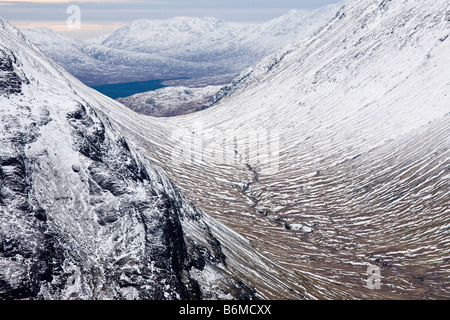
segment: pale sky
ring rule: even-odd
[[[263,22],[285,14],[291,9],[304,9],[317,8],[328,4],[340,2],[336,0],[127,0],[87,0],[77,1],[55,0],[0,0],[0,16],[8,20],[14,25],[19,28],[49,27],[65,35],[80,39],[85,39],[112,32],[120,27],[129,24],[132,20],[145,19],[165,19],[177,16],[214,17],[221,18],[228,21],[247,22]],[[66,22],[71,15],[67,10],[70,5],[77,5],[80,9],[80,29],[69,29]]]

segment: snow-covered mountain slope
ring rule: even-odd
[[[259,25],[249,32],[240,36],[238,42],[242,47],[256,53],[254,63],[259,62],[262,58],[275,51],[293,43],[313,35],[329,22],[333,18],[342,6],[342,2],[329,5],[313,10],[290,10],[287,14]]]
[[[86,41],[76,40],[63,36],[52,30],[47,28],[39,28],[35,29],[25,30],[22,32],[35,44],[65,69],[88,85],[96,85],[113,82],[129,82],[142,80],[163,79],[177,78],[179,74],[189,77],[193,77],[199,72],[203,72],[205,69],[216,70],[215,66],[209,65],[200,66],[195,63],[186,62],[181,65],[179,61],[159,55],[127,51],[106,47],[98,44],[94,41]]]
[[[328,25],[310,39],[295,44],[246,71],[217,96],[213,107],[195,114],[167,119],[156,119],[113,111],[108,114],[141,152],[163,166],[169,175],[197,206],[246,237],[257,248],[287,269],[315,276],[340,288],[342,294],[356,298],[448,298],[450,269],[449,171],[450,167],[449,99],[450,79],[450,2],[446,0],[431,1],[421,0],[354,0],[348,2]],[[373,290],[366,287],[371,275],[367,272],[370,265],[379,266],[381,275],[381,289]],[[334,286],[318,289],[322,292]]]
[[[180,56],[179,50],[185,50],[186,57],[200,50],[208,50],[204,46],[206,41],[211,44],[216,43],[220,45],[226,43],[251,29],[252,25],[227,22],[221,19],[210,17],[203,18],[187,17],[176,17],[166,20],[138,20],[133,22],[129,25],[119,29],[103,41],[102,44],[111,48],[148,53],[155,53],[159,54],[163,51],[172,56]]]
[[[167,87],[159,89],[158,90],[134,95],[129,97],[116,99],[118,101],[134,111],[142,114],[157,117],[168,117],[188,114],[202,110],[202,107],[210,103],[211,97],[215,97],[216,93],[223,87],[219,86],[208,86],[200,88],[176,87]]]
[[[166,20],[139,20],[119,29],[106,38],[89,41],[78,41],[67,38],[45,29],[24,30],[25,35],[64,68],[89,85],[97,85],[114,82],[127,82],[158,79],[185,78],[209,78],[213,76],[226,76],[239,73],[265,56],[272,53],[295,40],[307,37],[317,31],[333,17],[340,8],[337,4],[314,11],[303,11],[295,10],[279,18],[260,25],[232,23],[216,18],[201,18],[179,17]]]
[[[290,271],[264,257],[244,238],[196,208],[179,190],[159,167],[135,150],[119,130],[120,126],[110,122],[109,114],[130,114],[129,109],[89,88],[60,68],[17,30],[0,18],[0,299],[212,299],[289,298],[294,299],[336,296],[337,289],[319,294],[316,288],[322,281]]]

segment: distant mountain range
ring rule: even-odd
[[[335,16],[341,5],[332,5],[313,11],[293,10],[281,17],[261,24],[232,23],[216,18],[202,18],[178,17],[166,20],[139,20],[119,29],[110,35],[87,41],[74,40],[63,36],[50,29],[44,28],[24,30],[24,34],[42,50],[68,71],[88,85],[99,85],[110,83],[141,81],[157,79],[223,77],[222,83],[227,83],[233,76],[257,62],[263,57],[276,51],[296,40],[310,36],[316,32]]]

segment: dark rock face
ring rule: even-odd
[[[37,130],[31,126],[21,127],[19,119],[0,114],[4,135],[0,137],[0,254],[0,299],[26,299],[38,296],[43,282],[53,282],[54,276],[62,273],[61,265],[64,258],[56,236],[50,231],[46,222],[46,213],[32,194],[32,170],[30,170],[33,160],[26,157],[25,148],[37,138],[38,134]],[[61,282],[56,281],[52,284],[55,291],[61,286]],[[26,115],[26,110],[20,110]],[[50,121],[44,118],[44,122]]]
[[[0,49],[0,94],[16,94],[21,93],[22,89],[22,82],[23,82],[17,74],[14,69],[13,63],[15,62],[15,55],[8,55],[5,51]]]

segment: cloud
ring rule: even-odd
[[[20,29],[31,29],[43,27],[49,28],[61,33],[66,32],[71,32],[72,30],[68,28],[67,24],[65,22],[51,21],[41,21],[37,22],[33,21],[34,22],[28,21],[16,21],[11,23],[17,28]],[[84,22],[81,26],[80,32],[99,31],[110,30],[114,31],[121,27],[125,26],[127,23],[113,22],[104,23],[88,22]]]
[[[72,1],[66,0],[68,1],[64,0],[8,0],[7,3],[38,3],[47,4],[64,3],[68,3]],[[76,1],[79,2],[87,2],[86,0],[82,0],[80,1]]]
[[[245,7],[249,8],[254,7],[263,7],[267,8],[276,7],[317,7],[331,3],[337,2],[340,0],[280,0],[276,1],[270,0],[188,0],[139,0],[6,0],[2,3],[23,3],[46,4],[56,4],[79,3],[94,3],[103,4],[114,3],[131,4],[154,5],[182,7],[213,8],[236,8]]]
[[[69,3],[73,4],[80,3],[105,3],[103,4],[112,3],[128,3],[132,2],[135,3],[158,4],[162,4],[166,3],[164,1],[142,0],[133,1],[127,0],[7,0],[2,3],[0,3],[0,5],[4,5],[18,3],[25,3],[48,4],[60,4]]]

